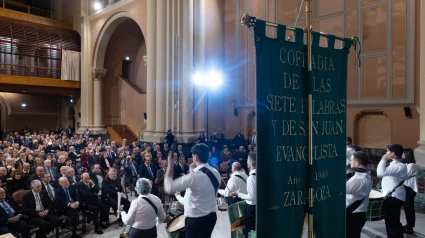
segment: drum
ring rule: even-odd
[[[123,231],[120,235],[120,238],[128,238],[128,234],[132,226],[130,225],[126,225],[123,227]]]
[[[185,238],[185,217],[183,214],[179,214],[181,215],[178,215],[168,222],[166,226],[166,230],[169,238]]]
[[[217,199],[218,206],[218,210],[222,211],[226,211],[228,210],[228,206],[227,199],[223,197],[221,197]]]
[[[170,203],[170,211],[175,213],[178,212],[184,212],[184,205],[178,202],[178,201],[174,201]]]
[[[385,197],[384,199],[384,194],[376,190],[372,190],[370,193],[369,198],[369,202],[367,211],[366,215],[366,219],[369,221],[378,221],[384,219],[384,215],[383,204]]]

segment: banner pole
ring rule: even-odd
[[[314,200],[313,195],[312,173],[313,157],[312,150],[313,142],[312,113],[312,93],[309,86],[308,87],[309,92],[308,97],[308,128],[309,133],[308,140],[309,138],[308,145],[309,158],[308,160],[309,162],[307,175],[309,183],[308,193],[309,203],[308,201],[309,206],[308,223],[308,238],[314,238],[313,215],[313,204]],[[312,70],[312,37],[311,14],[311,0],[305,0],[306,6],[306,27],[305,31],[307,36],[307,45],[308,67],[308,71],[307,78]]]

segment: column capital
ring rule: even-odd
[[[146,67],[147,65],[147,57],[148,59],[147,55],[145,56],[143,56],[144,64]]]
[[[93,77],[95,81],[99,81],[103,79],[105,77],[107,69],[92,69]]]

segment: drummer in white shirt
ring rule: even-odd
[[[404,233],[413,234],[413,227],[415,227],[415,216],[414,203],[414,199],[418,190],[417,181],[416,176],[418,172],[418,168],[417,168],[413,150],[409,148],[405,148],[402,156],[403,162],[407,165],[407,169],[408,179],[404,182],[404,186],[406,191],[406,198],[404,206],[404,209],[406,217],[407,224],[403,227],[404,229]]]
[[[382,158],[377,169],[377,176],[382,179],[382,191],[385,197],[387,195],[396,188],[396,189],[388,198],[384,200],[383,206],[384,208],[386,229],[388,238],[403,238],[403,228],[400,222],[400,212],[406,197],[406,192],[404,186],[396,187],[407,178],[407,166],[400,162],[403,152],[403,146],[396,144],[390,144],[387,149],[387,153]],[[388,167],[386,167],[387,160],[393,160]]]
[[[257,157],[256,152],[249,152],[248,157],[247,163],[250,171],[249,176],[247,182],[247,194],[242,193],[238,193],[234,192],[230,193],[230,196],[237,197],[241,198],[246,201],[247,205],[246,210],[244,217],[244,228],[243,233],[246,238],[251,230],[255,230],[256,218],[256,188],[257,190],[256,183],[257,179],[256,178],[256,165]]]
[[[346,238],[360,238],[362,229],[365,224],[366,220],[366,214],[369,201],[369,195],[371,191],[372,187],[372,182],[370,173],[367,169],[368,157],[366,153],[360,151],[354,152],[351,158],[351,170],[355,171],[354,176],[349,179],[346,184],[346,210],[347,208],[346,217]]]
[[[247,184],[248,176],[242,170],[241,164],[238,162],[236,162],[232,164],[232,174],[229,180],[225,189],[219,189],[219,193],[226,198],[227,198],[227,202],[229,206],[237,202],[242,201],[239,197],[231,197],[230,194],[232,192],[247,194]]]
[[[142,237],[145,238],[157,238],[157,217],[160,224],[166,217],[161,201],[157,196],[150,194],[152,187],[152,185],[149,180],[144,178],[140,178],[136,183],[136,187],[135,189],[138,194],[140,194],[138,198],[132,201],[129,209],[128,214],[124,211],[121,214],[123,223],[132,226],[127,237],[132,238]]]
[[[171,195],[178,191],[186,191],[185,195],[184,204],[185,228],[186,238],[210,238],[217,220],[216,212],[217,208],[216,199],[219,186],[221,182],[221,177],[217,170],[208,165],[209,149],[205,144],[200,143],[192,147],[191,151],[193,158],[193,162],[196,166],[193,173],[188,174],[173,180],[172,176],[173,174],[174,158],[170,152],[168,156],[168,168],[165,175],[164,183],[166,192]]]

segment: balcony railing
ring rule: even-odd
[[[2,8],[26,13],[43,17],[49,18],[53,19],[53,15],[52,11],[48,10],[46,10],[30,6],[11,1],[4,0],[0,0]]]

